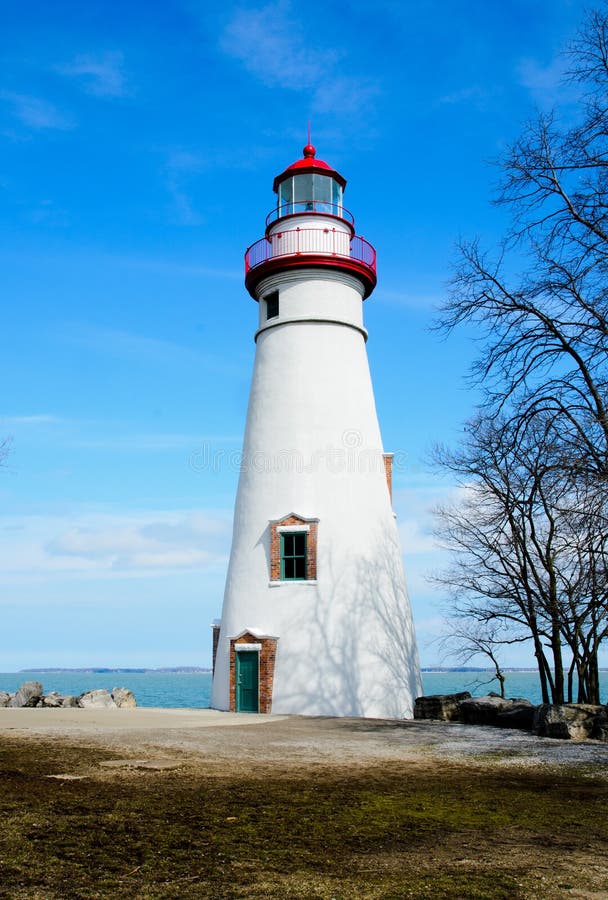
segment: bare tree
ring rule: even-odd
[[[505,635],[500,623],[496,621],[479,621],[469,614],[457,619],[453,609],[450,617],[446,622],[443,634],[440,641],[441,648],[447,655],[463,666],[480,656],[486,656],[491,663],[493,673],[492,680],[496,679],[499,683],[501,697],[505,698],[505,685],[506,677],[499,661],[499,651],[505,642]],[[480,682],[484,684],[489,682]]]
[[[455,451],[439,448],[434,456],[441,467],[455,475],[463,490],[459,502],[437,509],[437,533],[444,547],[451,552],[451,565],[434,577],[450,594],[453,609],[452,618],[460,632],[456,634],[464,651],[472,647],[471,635],[487,639],[487,647],[531,641],[537,663],[543,701],[599,702],[598,650],[608,633],[608,584],[606,576],[606,501],[603,490],[594,496],[595,508],[572,496],[572,486],[562,477],[559,452],[550,419],[530,425],[524,435],[517,432],[517,423],[479,418],[469,430],[466,441]],[[578,679],[577,697],[573,695],[574,673]]]
[[[482,251],[477,241],[463,242],[450,300],[444,308],[440,326],[448,331],[461,323],[475,321],[486,334],[485,350],[475,366],[475,374],[486,385],[488,406],[512,408],[522,427],[539,413],[555,416],[571,457],[570,465],[606,478],[608,471],[607,353],[608,349],[608,98],[608,69],[605,56],[608,39],[608,5],[590,14],[568,52],[571,76],[582,91],[577,125],[560,130],[556,114],[540,115],[529,124],[501,161],[502,185],[496,202],[512,210],[512,225],[496,258]]]
[[[456,452],[439,451],[437,461],[468,485],[463,504],[439,511],[439,530],[453,554],[453,565],[439,577],[451,592],[459,615],[464,609],[476,622],[510,622],[515,634],[503,638],[519,640],[525,634],[533,642],[544,700],[572,698],[576,675],[578,701],[599,702],[598,648],[608,634],[607,581],[608,387],[608,4],[589,14],[567,53],[571,80],[579,90],[579,112],[571,126],[561,127],[558,114],[538,114],[501,160],[502,183],[496,203],[510,208],[513,223],[494,259],[475,241],[462,243],[450,296],[438,326],[447,332],[464,323],[473,323],[481,330],[483,350],[472,373],[485,390],[483,403],[463,445]]]

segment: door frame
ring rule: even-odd
[[[229,644],[229,708],[232,713],[237,711],[236,697],[237,691],[236,681],[237,657],[238,652],[250,650],[258,651],[258,713],[263,714],[271,714],[275,666],[278,649],[279,636],[260,633],[257,629],[244,629],[233,637],[228,638]]]
[[[235,711],[240,712],[259,713],[260,709],[260,655],[261,645],[236,644],[235,649],[235,662],[236,666],[235,677]],[[256,680],[256,709],[242,710],[240,700],[240,658],[242,653],[255,654],[257,663]]]

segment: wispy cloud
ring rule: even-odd
[[[204,160],[200,155],[181,149],[171,151],[165,164],[166,185],[172,200],[172,219],[174,224],[189,226],[197,226],[202,224],[204,220],[201,214],[196,210],[194,203],[185,186],[186,182],[204,168]]]
[[[10,106],[13,115],[18,121],[29,128],[36,130],[71,130],[74,126],[74,121],[62,113],[50,103],[35,96],[3,90],[0,94],[0,99]]]
[[[258,8],[242,8],[236,11],[220,37],[220,47],[225,54],[236,59],[252,74],[269,87],[311,92],[312,108],[315,112],[348,115],[365,114],[372,101],[380,92],[379,84],[372,78],[342,73],[340,68],[344,63],[344,53],[333,46],[311,45],[305,32],[302,21],[293,11],[289,0],[280,1]],[[316,37],[323,33],[316,29]]]
[[[579,94],[579,88],[576,84],[567,82],[567,60],[561,56],[544,65],[532,58],[525,58],[520,61],[517,67],[517,75],[520,83],[530,94],[535,103],[542,109],[550,109],[559,102],[560,104],[573,102]]]
[[[475,84],[460,89],[444,95],[439,98],[437,102],[442,105],[449,105],[470,104],[482,108],[486,107],[489,96],[489,91],[481,86]]]
[[[167,432],[161,433],[111,434],[98,437],[87,438],[70,441],[70,445],[90,449],[99,449],[129,452],[160,452],[178,449],[191,450],[190,456],[196,459],[195,454],[201,454],[209,448],[219,445],[229,445],[231,449],[235,445],[240,445],[241,436],[235,435],[209,435],[179,434]]]
[[[324,49],[312,48],[306,44],[301,24],[290,12],[290,3],[279,2],[257,9],[241,9],[237,11],[227,26],[220,40],[221,49],[227,54],[240,60],[249,71],[268,85],[300,90],[315,86],[337,63],[339,55],[335,49]]]
[[[65,342],[131,360],[138,359],[142,361],[163,362],[172,362],[195,358],[199,359],[201,355],[192,349],[168,340],[115,329],[78,324],[62,326],[59,337]]]
[[[378,287],[374,295],[376,301],[390,306],[424,310],[430,310],[438,308],[444,298],[442,294],[438,292],[434,293],[426,288],[419,288],[412,286],[405,285],[402,289],[397,289],[386,288],[382,286]]]
[[[0,546],[0,573],[5,577],[33,580],[42,577],[86,577],[107,578],[130,576],[149,577],[164,571],[214,570],[225,565],[230,543],[230,516],[220,511],[189,510],[179,511],[160,510],[145,512],[112,512],[65,515],[9,517],[3,525]]]
[[[2,415],[0,412],[0,424],[4,427],[12,427],[26,425],[49,425],[58,424],[63,421],[60,417],[50,414],[16,415]]]
[[[126,360],[131,363],[160,365],[165,364],[174,367],[191,367],[195,366],[197,370],[209,372],[215,375],[238,376],[242,373],[238,358],[232,357],[228,360],[225,355],[216,354],[204,348],[190,347],[170,340],[114,329],[80,323],[65,323],[57,332],[57,338],[65,343]]]
[[[330,79],[322,79],[316,89],[312,105],[312,111],[323,115],[330,114],[339,114],[346,116],[360,114],[365,110],[369,109],[380,93],[379,85],[372,78],[361,78],[352,76],[334,77]]]
[[[109,52],[101,55],[78,55],[71,63],[55,68],[59,73],[77,80],[85,92],[99,97],[121,97],[130,93],[124,71],[122,52]]]

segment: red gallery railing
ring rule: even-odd
[[[245,272],[276,258],[292,256],[319,255],[353,260],[363,265],[376,275],[376,252],[374,247],[362,237],[356,235],[351,237],[349,233],[333,229],[302,229],[298,228],[270,234],[251,245],[245,253]]]

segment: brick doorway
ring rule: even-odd
[[[272,697],[277,640],[275,636],[263,635],[247,630],[230,640],[230,708],[231,712],[242,711],[270,713],[272,708]],[[257,673],[254,671],[257,660]]]

